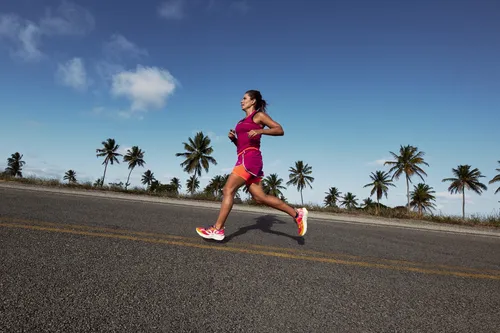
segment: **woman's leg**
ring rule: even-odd
[[[284,212],[293,217],[297,224],[299,236],[304,236],[307,231],[307,226],[308,212],[306,208],[300,208],[296,210],[278,198],[274,196],[265,194],[263,190],[260,180],[258,183],[252,183],[249,187],[249,191],[254,199],[257,203],[261,203]]]
[[[256,202],[262,204],[266,205],[284,212],[295,218],[297,215],[297,211],[284,202],[278,198],[274,196],[265,194],[262,187],[262,182],[252,183],[249,188],[249,191]]]
[[[219,216],[214,226],[217,229],[222,229],[231,210],[233,205],[235,195],[237,191],[241,186],[245,184],[245,179],[239,176],[232,172],[229,176],[227,181],[223,189],[223,198],[220,211]]]

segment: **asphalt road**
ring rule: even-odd
[[[205,241],[195,234],[194,227],[214,222],[218,213],[215,209],[39,192],[0,188],[0,332],[498,332],[500,323],[500,238],[416,230],[384,226],[354,224],[311,219],[305,238],[297,238],[295,224],[287,217],[233,211],[227,222],[226,241],[222,243]]]

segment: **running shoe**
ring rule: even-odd
[[[219,230],[214,227],[215,226],[211,226],[207,228],[199,227],[196,228],[196,232],[202,237],[206,239],[212,239],[220,241],[224,239],[225,236],[224,229]]]
[[[307,224],[308,212],[306,208],[299,208],[300,209],[297,209],[298,214],[299,214],[297,218],[295,218],[295,222],[297,223],[299,236],[303,236],[306,234],[307,230]]]

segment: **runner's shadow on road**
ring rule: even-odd
[[[238,237],[250,231],[255,230],[259,230],[263,232],[286,237],[290,238],[296,241],[300,245],[304,245],[305,243],[304,237],[298,236],[293,236],[283,232],[277,231],[271,229],[274,224],[288,224],[278,219],[272,215],[265,215],[256,219],[256,223],[252,225],[246,226],[239,229],[235,232],[229,235],[224,238],[223,243],[228,242],[234,238]],[[296,225],[291,223],[287,223],[290,224],[296,231]]]

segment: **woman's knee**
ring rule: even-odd
[[[259,195],[254,195],[253,197],[254,201],[258,204],[265,204],[267,200],[266,199],[266,195],[264,194],[257,194]]]
[[[236,193],[239,187],[239,185],[237,182],[231,181],[233,182],[227,182],[223,188],[223,190],[222,191],[224,196],[234,196]]]
[[[222,191],[222,192],[224,196],[234,196],[236,191],[237,190],[233,187],[235,186],[231,186],[225,185]]]

